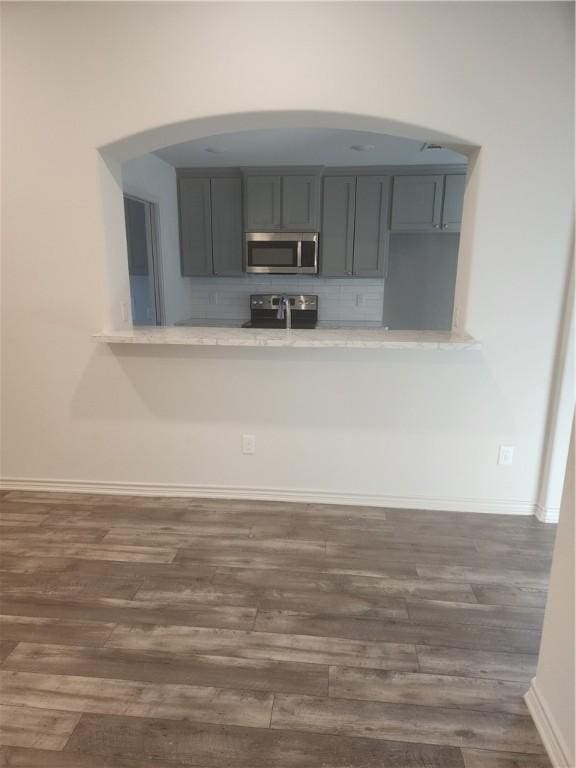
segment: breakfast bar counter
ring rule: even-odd
[[[237,327],[189,326],[171,326],[167,327],[131,327],[118,330],[103,331],[93,335],[96,341],[109,344],[177,345],[184,346],[331,348],[448,350],[452,351],[480,349],[480,342],[469,335],[434,331],[392,331],[381,328],[360,329],[356,328],[323,328],[300,330],[241,328]]]

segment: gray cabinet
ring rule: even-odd
[[[445,176],[444,195],[442,217],[442,229],[446,231],[459,231],[462,219],[463,203],[466,180],[465,174],[451,174]]]
[[[444,175],[407,175],[394,177],[393,186],[391,222],[391,232],[443,231],[453,232],[460,230],[466,178],[464,172]]]
[[[318,175],[288,175],[282,177],[281,183],[282,209],[281,223],[284,230],[305,231],[318,231],[319,220],[319,188],[320,184]]]
[[[388,238],[388,218],[390,178],[385,176],[358,176],[356,183],[356,194],[353,275],[367,277],[384,275]]]
[[[202,178],[184,175],[178,178],[178,189],[180,232],[181,272],[183,276],[237,275],[242,273],[242,192],[241,178]]]
[[[288,173],[272,172],[258,172],[254,170],[244,174],[244,211],[246,231],[318,231],[320,203],[320,181],[318,173],[292,172]]]
[[[281,177],[274,175],[251,175],[245,177],[245,217],[246,231],[273,231],[279,229],[281,224]]]
[[[321,235],[320,271],[323,276],[340,277],[354,276],[359,277],[383,276],[385,270],[388,238],[389,176],[335,176],[325,178]]]
[[[232,276],[242,274],[243,267],[242,238],[242,187],[240,178],[213,178],[211,182],[212,253],[213,261],[213,274],[223,276]]]
[[[324,276],[347,276],[352,274],[354,253],[354,228],[355,214],[356,180],[355,176],[325,177],[324,182],[322,221],[320,237],[320,273]]]
[[[180,226],[181,272],[183,276],[196,276],[211,275],[213,270],[212,263],[212,235],[211,212],[210,178],[193,178],[185,177],[179,179],[178,190]]]
[[[393,197],[391,219],[391,231],[428,231],[440,229],[441,221],[443,186],[444,177],[440,175],[408,175],[406,176],[395,176],[393,182]]]
[[[453,233],[440,236],[432,233],[397,233],[390,236],[389,263],[385,285],[383,324],[393,330],[438,330],[447,331],[451,330],[458,258],[459,234]]]
[[[460,232],[466,175],[461,168],[420,169],[415,173],[409,169],[394,168],[395,176],[375,175],[378,169],[343,171],[342,175],[325,175],[323,183],[323,202],[320,206],[320,167],[277,167],[273,168],[218,169],[200,170],[180,169],[178,179],[182,275],[188,276],[238,275],[243,273],[243,231],[299,232],[320,231],[320,274],[329,277],[378,277],[386,274],[390,232],[409,233]],[[146,269],[133,259],[132,270]]]

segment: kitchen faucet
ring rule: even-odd
[[[283,320],[285,315],[286,319],[286,329],[290,330],[292,326],[291,319],[291,307],[290,298],[285,295],[280,295],[279,300],[277,314],[277,319]]]

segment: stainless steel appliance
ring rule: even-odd
[[[278,274],[318,274],[318,233],[290,233],[270,232],[258,233],[250,232],[245,234],[245,271],[249,273]]]
[[[318,297],[314,295],[270,294],[255,294],[250,297],[251,320],[243,325],[243,327],[259,328],[281,328],[308,329],[315,328],[318,320]]]

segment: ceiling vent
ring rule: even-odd
[[[353,145],[349,148],[351,149],[358,152],[362,152],[371,151],[375,149],[375,145],[371,144],[355,144],[357,145]]]

